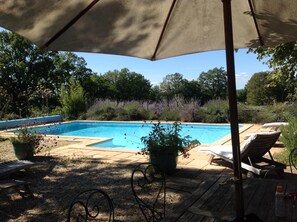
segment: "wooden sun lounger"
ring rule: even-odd
[[[19,171],[24,170],[28,171],[28,169],[34,165],[34,163],[30,161],[24,160],[12,160],[14,161],[1,162],[0,165],[0,178],[2,178]],[[1,179],[0,182],[0,191],[10,189],[10,188],[16,190],[23,198],[28,197],[33,197],[33,194],[30,189],[29,186],[28,182],[20,180],[8,179]]]
[[[12,188],[13,189],[19,193],[22,198],[29,197],[34,197],[34,196],[29,187],[29,186],[28,182],[19,180],[0,180],[0,191]]]
[[[12,160],[14,161],[1,162],[0,165],[0,178],[4,177],[10,174],[17,172],[21,170],[27,170],[34,165],[34,163],[30,161],[24,160]]]

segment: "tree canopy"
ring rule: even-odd
[[[216,68],[206,71],[208,72],[203,72],[199,75],[198,79],[198,83],[199,83],[201,87],[201,91],[204,97],[204,102],[205,102],[212,99],[226,99],[227,95],[227,74],[225,70],[221,67],[222,68]]]
[[[61,85],[65,85],[70,77],[82,81],[86,80],[88,76],[90,76],[92,72],[90,69],[86,68],[86,63],[84,59],[72,53],[61,53],[49,51],[43,51],[23,38],[13,33],[4,31],[0,33],[0,78],[1,92],[5,94],[8,99],[1,104],[2,107],[6,106],[6,113],[15,113],[21,116],[26,116],[30,114],[30,110],[33,106],[37,106],[44,103],[40,102],[45,99],[45,95],[51,100],[51,104],[58,105],[60,89]]]
[[[150,81],[144,78],[144,76],[140,74],[134,72],[130,72],[129,69],[125,68],[118,71],[119,70],[110,71],[106,73],[102,76],[108,81],[110,93],[109,97],[118,101],[144,100],[148,99],[150,94],[151,86]]]
[[[164,77],[162,82],[160,84],[160,89],[163,96],[168,101],[173,99],[175,97],[173,96],[181,95],[183,87],[184,87],[183,85],[185,81],[182,74],[178,73],[173,73],[175,74],[169,74]]]
[[[297,98],[296,93],[297,95],[297,41],[294,42],[291,42],[278,45],[274,47],[270,47],[266,48],[262,47],[259,47],[255,49],[249,49],[249,53],[250,52],[257,54],[257,58],[261,61],[261,60],[271,68],[274,70],[267,77],[271,80],[269,84],[270,87],[275,88],[275,92],[278,96],[277,101],[295,101]]]
[[[36,91],[38,85],[42,85],[53,91],[55,86],[53,78],[56,78],[55,71],[54,59],[58,54],[54,52],[48,52],[42,51],[24,39],[12,33],[4,32],[0,32],[0,82],[2,87],[11,98],[8,110],[9,112],[15,109],[21,114],[25,115],[29,112],[28,108],[30,103],[30,96]]]
[[[255,73],[248,82],[246,86],[247,94],[247,103],[251,104],[252,105],[263,105],[272,103],[274,101],[270,98],[272,94],[270,88],[268,87],[269,81],[268,77],[270,73],[271,72],[258,72],[260,73]]]

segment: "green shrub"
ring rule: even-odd
[[[149,111],[147,115],[148,116],[148,120],[156,120],[160,119],[158,114],[154,113],[156,112]]]
[[[114,120],[123,121],[130,121],[130,117],[126,110],[122,107],[119,108],[119,106],[116,110],[116,111],[115,115]]]
[[[286,112],[286,115],[285,115],[287,119],[285,120],[287,121],[291,118],[293,118],[297,116],[297,102],[294,102],[290,103],[284,103],[285,107],[284,112]]]
[[[287,103],[274,103],[274,104],[269,106],[265,106],[263,110],[267,117],[268,116],[270,117],[264,122],[272,122],[283,121],[287,121],[292,117],[297,115],[294,115],[294,112],[297,112],[293,109],[296,108],[297,108],[296,105]],[[293,108],[291,108],[292,106]]]
[[[90,112],[87,112],[86,114],[86,119],[93,120],[111,120],[116,117],[115,113],[115,109],[113,107],[107,106],[103,106],[105,107],[101,107],[96,110],[92,110],[91,114]]]
[[[256,115],[257,111],[253,109],[250,108],[244,104],[240,103],[238,105],[238,119],[240,123],[252,123],[253,121],[253,117]]]
[[[284,149],[282,152],[278,152],[273,155],[273,158],[277,161],[284,164],[288,165],[289,163],[289,159],[288,157],[290,153],[288,149]]]
[[[127,104],[124,108],[129,118],[129,120],[146,120],[148,116],[147,113],[147,111],[140,105],[142,104],[136,103],[135,102],[133,103]]]
[[[101,116],[101,120],[112,120],[117,116],[116,111],[117,110],[113,107],[104,107],[101,109],[101,113],[99,113],[99,116]]]
[[[281,117],[281,112],[277,109],[279,109],[279,107],[277,108],[273,106],[248,106],[243,104],[239,104],[238,107],[238,114],[239,122],[246,123],[257,123],[261,124],[269,122],[284,121],[285,121],[285,119]]]
[[[87,118],[86,117],[86,113],[81,113],[83,114],[79,115],[77,119],[80,120],[86,120]]]
[[[62,115],[63,114],[63,110],[62,107],[57,106],[57,107],[54,108],[51,112],[52,115]]]
[[[177,100],[170,102],[161,101],[157,103],[145,102],[125,102],[117,103],[116,101],[106,100],[100,100],[88,109],[85,115],[80,115],[79,118],[97,120],[155,120],[174,121],[195,122],[218,123],[225,123],[229,122],[229,108],[226,100],[213,100],[206,103],[203,107],[199,106],[197,101],[186,102],[181,100]],[[278,103],[268,106],[249,106],[239,102],[238,107],[238,117],[240,123],[256,123],[261,124],[269,122],[282,121],[287,121],[293,116],[297,116],[297,103]]]
[[[95,120],[99,117],[97,117],[99,113],[100,105],[99,106],[98,102],[95,103],[89,108],[88,109],[86,112],[86,118],[91,120]]]
[[[147,112],[139,102],[118,103],[108,100],[102,100],[98,101],[92,106],[88,109],[86,116],[87,119],[100,120],[115,120],[124,121],[141,120],[145,120],[149,117],[148,116]]]
[[[212,123],[225,123],[229,122],[229,110],[228,105],[226,100],[212,100],[208,102],[202,107],[202,108],[198,110],[197,117],[197,119],[201,119],[201,122]]]
[[[273,121],[286,121],[290,118],[290,114],[286,111],[288,105],[285,103],[275,103],[271,106],[268,106],[268,111],[269,109],[272,115]]]
[[[86,101],[85,94],[83,88],[78,81],[76,81],[72,78],[70,78],[68,87],[62,86],[61,89],[60,101],[62,106],[63,112],[65,114],[65,118],[68,119],[76,119],[80,115],[86,111]]]
[[[97,100],[87,111],[85,117],[90,120],[113,120],[117,115],[116,116],[117,103],[109,100]]]
[[[295,117],[293,118],[292,118],[288,121],[289,123],[289,125],[281,127],[282,137],[281,135],[281,140],[286,148],[290,151],[291,150],[295,147],[297,147],[297,118]]]
[[[198,117],[196,115],[197,111],[199,108],[198,104],[193,101],[190,103],[186,103],[182,108],[180,113],[181,121],[186,122],[193,122],[197,121]]]
[[[238,110],[239,122],[250,123],[257,123],[261,124],[269,122],[286,121],[287,121],[292,117],[297,116],[297,104],[295,103],[274,103],[273,105],[263,106],[247,106],[239,103]]]
[[[260,106],[253,108],[254,112],[252,114],[252,118],[251,122],[253,123],[257,123],[261,124],[269,122],[273,122],[273,117],[272,113],[268,111],[267,106]]]
[[[196,109],[194,114],[195,120],[195,122],[203,122],[205,118],[206,112],[204,108],[202,107],[200,107]]]
[[[22,118],[18,115],[13,113],[7,113],[9,114],[5,114],[2,120],[10,120]]]
[[[161,113],[160,118],[160,120],[169,121],[180,121],[180,115],[178,110],[174,110],[166,109]]]
[[[44,113],[41,108],[40,108],[36,106],[31,106],[33,107],[30,107],[29,113],[30,111],[30,116],[36,117],[37,116],[47,115],[49,113]]]

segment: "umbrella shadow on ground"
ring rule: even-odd
[[[130,180],[132,171],[139,163],[129,164],[106,163],[97,159],[73,159],[57,158],[49,157],[36,157],[35,162],[37,163],[32,173],[27,175],[23,174],[15,178],[25,180],[30,183],[30,187],[34,194],[34,198],[26,198],[22,199],[17,193],[1,193],[1,216],[3,220],[24,221],[65,221],[67,216],[68,209],[74,197],[83,190],[98,188],[103,190],[109,195],[113,202],[115,210],[115,216],[116,220],[125,221],[142,221],[143,219],[140,211],[132,193]],[[203,171],[193,168],[187,168],[183,169],[178,169],[174,177],[178,177],[184,184],[179,182],[171,183],[174,189],[168,189],[168,196],[170,198],[167,205],[168,211],[173,210],[187,198],[200,183],[195,184],[196,178]],[[220,174],[221,171],[211,170],[206,172],[215,175]],[[184,185],[188,180],[188,186]],[[177,187],[182,187],[182,189],[177,189]]]

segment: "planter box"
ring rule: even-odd
[[[33,148],[31,143],[20,143],[14,142],[12,143],[16,158],[20,160],[32,160],[34,155],[34,148]]]
[[[170,151],[150,151],[150,160],[151,164],[155,165],[161,169],[164,173],[168,175],[172,175],[176,170],[178,158],[176,152]]]

